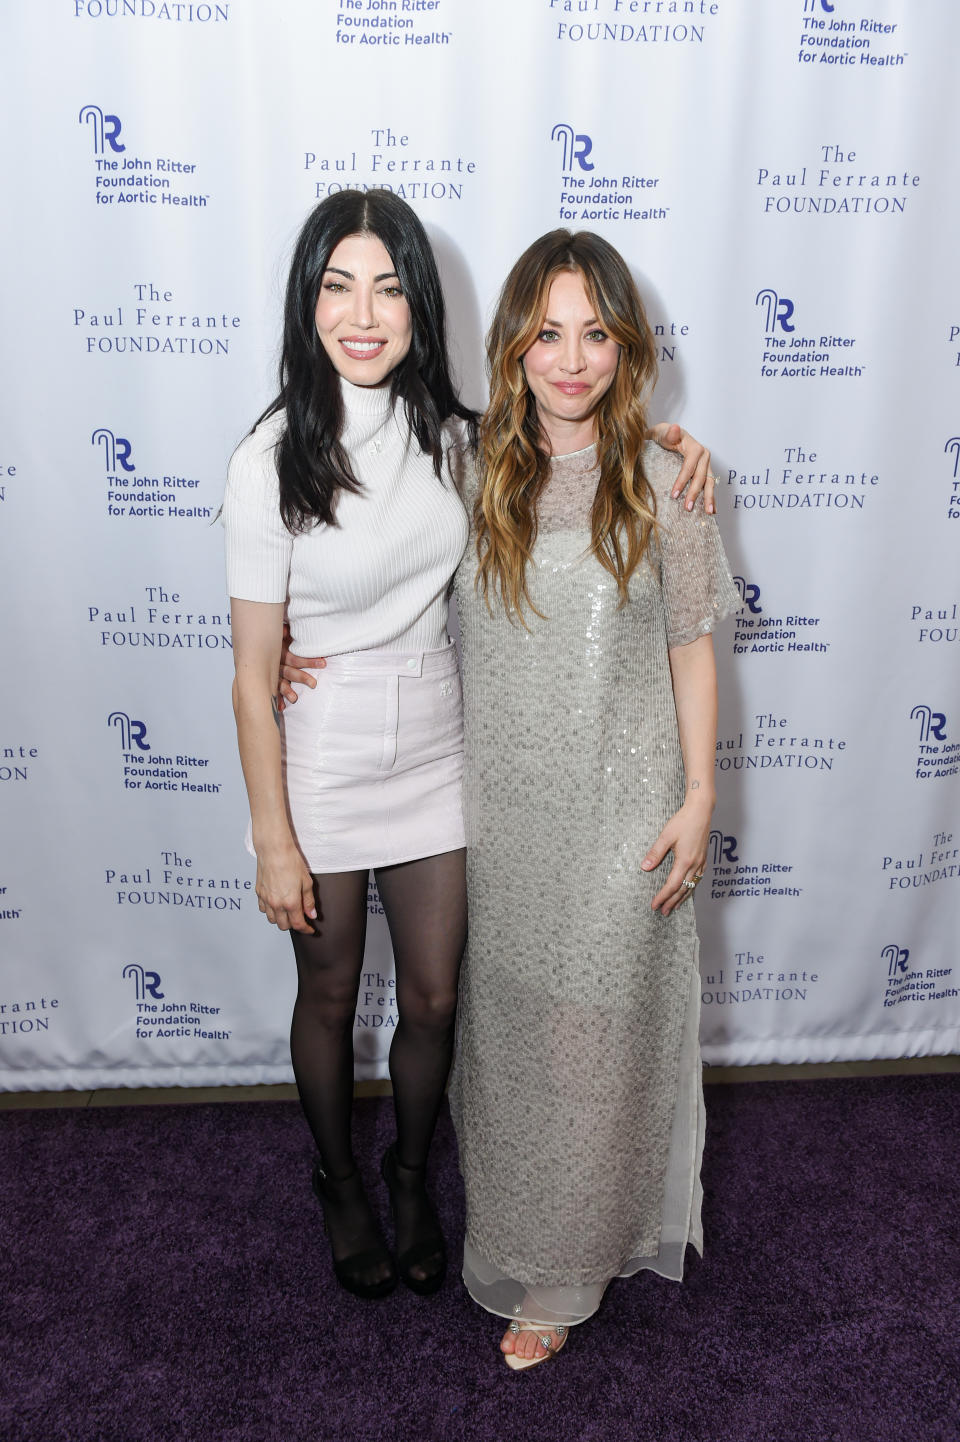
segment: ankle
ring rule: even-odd
[[[363,1190],[359,1172],[355,1164],[350,1171],[336,1172],[326,1167],[319,1154],[315,1159],[313,1169],[313,1180],[314,1188],[321,1191],[332,1200],[339,1200],[357,1189]]]
[[[424,1184],[426,1177],[426,1162],[412,1166],[401,1160],[395,1144],[388,1149],[385,1160],[386,1164],[398,1180],[411,1186]]]

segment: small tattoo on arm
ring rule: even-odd
[[[280,728],[280,721],[279,717],[280,715],[276,698],[274,695],[271,699],[272,710],[274,722],[279,731]]]
[[[700,784],[699,780],[695,780],[690,783],[690,789],[694,791],[700,789]]]

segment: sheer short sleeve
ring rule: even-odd
[[[644,451],[644,466],[657,500],[658,546],[669,648],[685,645],[712,631],[719,621],[739,610],[742,603],[732,578],[715,517],[706,513],[699,498],[692,512],[687,510],[683,499],[673,501],[670,492],[680,465],[679,456],[649,442]]]
[[[282,419],[274,416],[262,424],[238,446],[230,461],[221,519],[224,526],[228,596],[240,599],[267,602],[284,602],[287,598],[288,581],[294,538],[282,522],[279,507],[279,491],[274,452],[282,427]]]
[[[470,510],[474,501],[477,487],[476,468],[476,452],[470,440],[469,428],[465,421],[457,418],[445,423],[444,430],[447,470],[450,479],[465,506]]]

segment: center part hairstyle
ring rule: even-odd
[[[326,197],[309,215],[296,242],[286,290],[279,393],[260,420],[284,409],[286,425],[276,448],[281,517],[290,531],[299,531],[318,521],[334,526],[338,492],[361,490],[342,442],[344,411],[338,375],[316,331],[315,311],[323,277],[334,248],[349,235],[377,236],[389,254],[411,314],[412,336],[409,352],[388,377],[392,400],[402,399],[405,418],[422,452],[430,457],[440,479],[444,456],[442,425],[453,416],[475,425],[475,415],[461,404],[451,378],[446,339],[445,306],[434,254],[420,219],[407,203],[384,188],[367,191],[345,190]]]
[[[657,373],[655,349],[639,292],[621,255],[595,232],[557,229],[539,238],[518,258],[504,284],[486,343],[491,402],[480,426],[480,486],[474,511],[479,566],[476,583],[490,607],[491,593],[499,598],[508,613],[522,620],[525,605],[537,613],[527,589],[527,568],[537,536],[537,502],[549,476],[549,448],[538,422],[535,399],[527,384],[522,360],[543,327],[551,283],[561,272],[580,274],[598,322],[621,349],[616,373],[594,416],[600,477],[591,515],[592,553],[617,582],[621,605],[627,601],[629,580],[644,555],[655,526],[656,501],[643,469],[642,454],[647,426],[645,402]]]

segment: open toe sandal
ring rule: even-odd
[[[505,1354],[504,1359],[509,1369],[517,1371],[524,1370],[554,1358],[565,1343],[569,1329],[565,1326],[556,1326],[552,1328],[536,1325],[532,1323],[514,1320],[509,1323],[509,1329],[516,1337],[523,1332],[536,1333],[541,1344],[546,1350],[543,1356],[526,1358],[518,1357],[514,1354]],[[554,1345],[554,1335],[559,1339]]]
[[[314,1164],[311,1182],[313,1191],[322,1208],[328,1237],[331,1241],[331,1255],[335,1275],[340,1285],[353,1294],[363,1299],[374,1299],[386,1296],[397,1287],[397,1271],[384,1241],[338,1260],[333,1253],[333,1236],[330,1213],[343,1202],[334,1193],[335,1184],[327,1176],[318,1157]],[[372,1282],[363,1280],[372,1272],[384,1270],[385,1265],[388,1270],[380,1280]],[[347,1181],[352,1182],[356,1176],[355,1172]]]
[[[403,1167],[403,1171],[420,1172],[418,1184],[423,1191],[430,1223],[412,1243],[397,1255],[397,1265],[400,1276],[405,1285],[418,1295],[427,1296],[436,1292],[444,1281],[447,1263],[445,1242],[433,1207],[426,1195],[424,1183],[425,1168],[411,1168]],[[397,1175],[398,1163],[392,1146],[383,1155],[381,1171],[389,1193],[395,1226],[398,1226],[402,1190]],[[427,1262],[434,1264],[424,1277],[414,1275],[413,1268],[425,1269]]]

